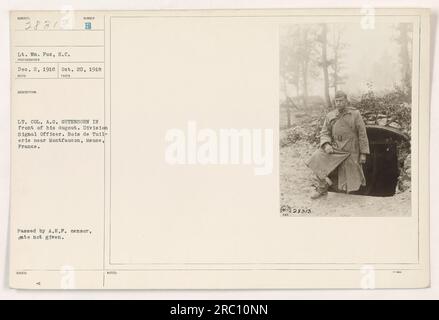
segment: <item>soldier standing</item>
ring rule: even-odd
[[[365,124],[359,111],[350,106],[346,93],[342,91],[336,91],[335,100],[336,109],[328,113],[326,117],[320,133],[320,146],[306,163],[307,166],[313,170],[314,175],[315,189],[311,196],[313,200],[327,194],[329,188],[334,182],[336,188],[347,193],[355,191],[366,184],[362,166],[366,161],[366,155],[369,154],[369,144]]]

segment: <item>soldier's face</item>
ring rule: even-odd
[[[342,97],[337,97],[335,100],[335,104],[338,109],[342,109],[346,106],[347,100],[346,98]]]

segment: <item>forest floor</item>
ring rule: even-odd
[[[316,147],[309,143],[302,141],[297,141],[296,143],[280,148],[280,190],[281,194],[280,203],[281,206],[288,206],[292,209],[310,209],[311,213],[289,213],[290,216],[333,216],[354,217],[411,216],[411,194],[409,190],[391,197],[377,197],[345,194],[339,193],[329,192],[328,195],[312,201],[309,196],[313,190],[311,177],[312,175],[311,170],[305,166],[304,161],[311,156]]]

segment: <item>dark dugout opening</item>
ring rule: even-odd
[[[366,127],[370,148],[370,155],[368,155],[366,163],[363,166],[364,173],[366,178],[366,185],[354,194],[385,197],[395,195],[396,187],[398,182],[398,178],[400,174],[398,154],[398,147],[404,142],[409,143],[409,137],[400,131],[394,128],[374,125],[370,125]]]

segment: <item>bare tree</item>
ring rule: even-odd
[[[309,81],[317,76],[316,69],[318,59],[316,53],[316,25],[302,26],[296,25],[285,28],[281,34],[280,63],[281,81],[281,85],[287,96],[289,91],[288,89],[289,85],[294,86],[297,100],[301,100],[304,107],[308,106],[308,91]]]
[[[400,48],[399,57],[401,65],[401,72],[402,86],[409,102],[411,101],[411,95],[412,65],[412,43],[413,35],[412,24],[406,23],[400,23],[396,28],[399,34],[396,39],[396,41],[399,45]]]
[[[330,62],[328,59],[327,49],[328,45],[327,36],[328,31],[327,24],[321,24],[321,32],[317,39],[321,46],[321,60],[319,64],[322,68],[324,83],[324,95],[327,108],[331,106],[331,102],[329,92],[329,85],[330,87],[328,68],[330,64]]]
[[[334,95],[338,90],[340,85],[345,83],[345,77],[341,74],[342,70],[342,62],[344,50],[348,45],[342,41],[342,37],[343,31],[340,27],[332,26],[332,37],[331,41],[329,45],[332,57],[330,65],[331,70],[330,75],[331,81],[330,79],[331,85],[330,85],[334,90]]]
[[[300,96],[300,80],[301,76],[299,55],[300,37],[300,31],[298,27],[291,27],[284,29],[281,35],[280,60],[280,71],[282,79],[282,86],[286,95],[288,96],[288,84],[293,85],[296,90],[296,96]]]
[[[307,26],[302,26],[301,29],[301,42],[300,42],[298,58],[300,62],[300,71],[302,83],[302,88],[303,106],[306,107],[308,106],[308,96],[309,98],[308,90],[309,80],[317,77],[318,73],[317,70],[318,60],[319,62],[318,54],[318,50],[316,50],[317,38],[317,30],[315,25],[311,25]]]
[[[280,74],[281,82],[280,84],[285,95],[285,99],[281,104],[281,108],[286,112],[287,118],[287,127],[291,127],[291,113],[293,109],[297,109],[297,107],[290,95],[289,89],[289,85],[293,85],[296,90],[296,96],[300,96],[300,81],[301,77],[299,53],[300,31],[298,27],[290,27],[283,30],[280,41],[281,45],[280,50]]]

